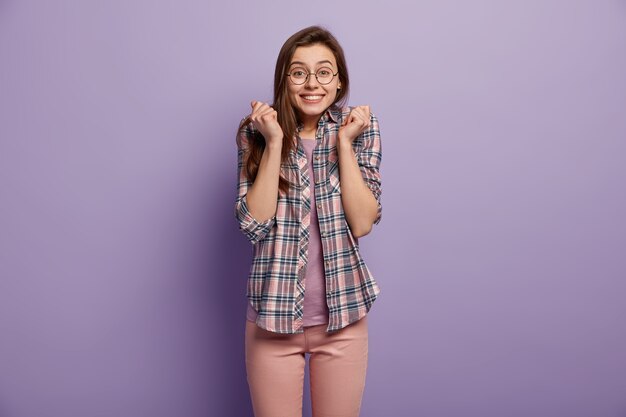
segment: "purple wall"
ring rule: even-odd
[[[362,243],[363,252],[383,291],[370,316],[370,363],[362,417],[620,417],[626,415],[626,325],[626,2],[616,0],[503,2],[498,0],[397,2],[238,2],[115,0],[105,2],[2,0],[0,12],[0,417],[214,417],[251,415],[243,359],[244,294],[251,247],[237,229],[233,214],[236,167],[234,132],[251,99],[270,100],[274,60],[285,37],[306,25],[320,23],[333,30],[346,49],[353,82],[352,104],[370,104],[380,120],[383,140],[384,220]]]

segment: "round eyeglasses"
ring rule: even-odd
[[[310,75],[314,75],[319,84],[326,85],[332,82],[333,78],[339,74],[337,73],[333,73],[331,68],[325,67],[320,68],[314,73],[309,73],[305,68],[298,67],[294,68],[285,75],[289,76],[293,84],[297,85],[301,85],[307,82]]]

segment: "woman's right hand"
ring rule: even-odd
[[[250,118],[250,119],[256,129],[259,130],[265,139],[268,146],[278,146],[282,145],[283,133],[277,119],[277,112],[272,107],[265,103],[258,101],[251,101],[252,112]]]

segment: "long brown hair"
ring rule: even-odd
[[[334,36],[327,30],[318,26],[310,26],[295,33],[284,43],[279,53],[276,64],[274,78],[274,95],[272,107],[277,111],[278,122],[283,132],[283,142],[281,158],[281,164],[285,164],[296,145],[294,139],[299,121],[298,116],[289,97],[286,73],[296,49],[301,46],[310,46],[316,44],[324,45],[331,50],[336,60],[339,79],[341,86],[331,107],[339,107],[345,104],[349,93],[349,77],[344,53],[342,48]],[[256,177],[265,145],[265,140],[260,133],[256,131],[244,161],[246,175],[252,182]],[[281,191],[286,192],[291,184],[281,175],[279,185]],[[249,123],[250,119],[246,118],[239,127],[240,130]]]

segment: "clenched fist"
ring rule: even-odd
[[[362,133],[368,128],[370,127],[370,107],[367,105],[353,107],[348,116],[344,119],[339,131],[339,141],[347,141],[352,143],[356,137]]]
[[[256,129],[259,130],[265,139],[267,146],[274,145],[282,145],[283,133],[281,128],[277,120],[277,111],[267,104],[259,101],[251,101],[252,112],[250,118],[250,119]]]

